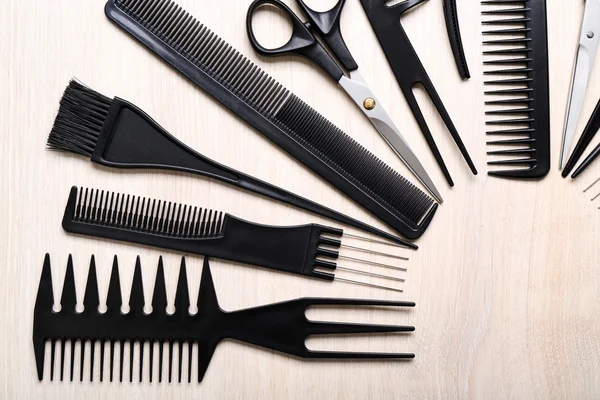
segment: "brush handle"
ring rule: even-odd
[[[416,245],[403,239],[357,220],[324,206],[209,159],[186,145],[170,134],[143,111],[134,105],[122,99],[115,98],[109,111],[92,157],[92,161],[109,167],[147,169],[163,169],[195,174],[215,179],[294,206],[387,239],[416,250]]]

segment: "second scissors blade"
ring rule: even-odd
[[[427,189],[439,203],[443,203],[443,198],[423,166],[387,113],[384,109],[377,101],[373,94],[364,81],[359,71],[356,70],[351,72],[351,79],[344,76],[340,79],[339,83],[365,114],[371,121],[379,133],[402,160],[416,177]]]
[[[560,164],[561,170],[567,161],[568,157],[585,100],[587,89],[598,46],[600,39],[600,1],[595,0],[593,1],[587,1],[582,25],[580,41],[574,68],[570,95],[568,104],[561,151]]]

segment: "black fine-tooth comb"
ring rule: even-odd
[[[93,162],[112,168],[165,169],[205,176],[269,197],[371,233],[401,245],[416,249],[416,245],[386,232],[275,186],[218,163],[193,150],[172,136],[149,116],[133,104],[119,98],[111,99],[77,82],[72,80],[65,91],[60,103],[60,108],[47,142],[50,149],[73,152],[91,158]]]
[[[104,11],[110,19],[178,70],[205,91],[305,165],[408,239],[417,239],[425,232],[438,206],[433,199],[412,184],[269,76],[171,0],[109,0]]]
[[[253,265],[279,271],[331,281],[335,280],[399,292],[403,289],[335,277],[337,270],[400,282],[404,279],[337,265],[334,260],[341,259],[402,271],[407,269],[387,264],[377,263],[340,254],[340,250],[346,249],[385,256],[399,260],[407,260],[403,257],[351,246],[342,242],[343,230],[314,224],[290,227],[279,227],[255,224],[217,211],[148,198],[98,190],[72,187],[62,223],[67,232],[111,239],[164,248],[182,252],[207,256]]]
[[[105,353],[108,346],[109,380],[116,379],[115,352],[119,352],[118,378],[120,382],[127,378],[124,368],[124,359],[129,358],[129,381],[133,382],[135,374],[141,383],[145,377],[152,383],[155,345],[158,345],[158,381],[162,381],[165,367],[169,383],[174,379],[173,356],[176,351],[178,383],[185,379],[184,365],[187,365],[187,382],[191,382],[193,355],[197,360],[197,381],[202,382],[218,343],[226,339],[231,339],[305,359],[363,359],[398,360],[415,358],[413,353],[370,353],[310,351],[304,343],[312,335],[335,335],[404,332],[413,332],[415,327],[317,322],[309,321],[305,314],[309,307],[324,306],[414,307],[415,303],[365,300],[305,298],[226,313],[220,308],[208,261],[205,259],[197,303],[198,313],[191,315],[185,259],[182,259],[175,299],[175,311],[171,315],[166,312],[167,302],[163,262],[160,258],[151,302],[152,310],[148,315],[144,310],[145,303],[140,260],[136,262],[129,304],[129,312],[121,313],[122,301],[118,263],[115,255],[108,291],[106,312],[99,313],[99,294],[94,257],[91,261],[83,303],[85,309],[79,314],[75,309],[77,303],[72,258],[69,257],[59,312],[53,312],[54,298],[50,260],[48,253],[45,258],[34,311],[33,342],[39,381],[44,378],[46,344],[50,342],[50,380],[56,380],[54,368],[57,344],[60,348],[60,381],[65,380],[65,349],[70,343],[70,382],[74,379],[76,342],[80,344],[79,381],[83,380],[88,369],[90,381],[94,381],[95,349],[99,343],[99,378],[101,382],[105,379]],[[134,347],[139,348],[139,368],[134,372]],[[164,357],[168,357],[168,366],[162,366]],[[145,358],[145,346],[148,351],[147,362]],[[124,351],[129,346],[129,355]]]
[[[485,75],[509,76],[509,79],[489,80],[484,84],[497,87],[484,93],[496,97],[492,100],[486,101],[486,105],[499,107],[485,113],[491,116],[501,115],[515,117],[508,119],[504,118],[487,121],[486,125],[510,127],[488,131],[488,135],[511,137],[487,142],[491,146],[507,146],[507,149],[488,151],[489,156],[509,157],[501,160],[496,159],[488,162],[489,166],[509,166],[515,168],[507,170],[492,170],[488,172],[491,176],[522,179],[537,179],[545,177],[550,169],[550,111],[546,0],[486,0],[481,2],[486,8],[482,13],[493,18],[482,23],[487,26],[503,27],[499,29],[486,30],[482,33],[490,39],[484,41],[484,46],[491,49],[484,51],[484,56],[494,58],[485,60],[484,64],[495,67],[485,71]]]
[[[446,25],[451,47],[455,60],[459,74],[464,81],[470,78],[470,74],[462,40],[459,23],[457,5],[456,0],[444,0],[443,6]]]
[[[408,104],[428,144],[449,185],[454,186],[453,180],[430,130],[413,91],[415,85],[421,84],[433,103],[471,171],[475,175],[479,174],[457,130],[438,93],[413,46],[401,23],[401,17],[407,12],[428,0],[406,0],[388,7],[386,0],[360,0],[362,5],[384,53]]]

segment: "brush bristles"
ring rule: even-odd
[[[50,149],[73,152],[85,156],[91,157],[97,144],[98,138],[106,119],[113,100],[83,85],[73,79],[66,89],[61,100],[59,111],[48,139],[47,144]]]

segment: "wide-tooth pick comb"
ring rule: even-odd
[[[351,246],[342,242],[343,230],[314,224],[290,227],[278,227],[255,224],[218,211],[159,200],[93,189],[72,187],[62,223],[66,232],[130,242],[244,263],[284,272],[331,281],[335,280],[401,292],[400,289],[336,277],[335,271],[339,270],[403,283],[405,279],[337,265],[335,261],[341,259],[401,271],[407,269],[387,264],[381,264],[339,253],[344,249],[385,256],[399,260],[407,260],[403,257]]]
[[[524,179],[535,179],[545,177],[550,169],[550,117],[546,0],[486,0],[481,2],[486,9],[481,13],[490,19],[483,22],[484,26],[493,28],[482,32],[488,39],[484,41],[484,64],[492,67],[484,72],[488,76],[505,76],[501,79],[488,80],[484,84],[496,87],[484,93],[489,96],[494,96],[494,100],[486,101],[486,105],[499,107],[485,113],[490,116],[505,116],[501,119],[493,119],[486,122],[487,126],[502,127],[487,132],[488,135],[505,137],[498,140],[487,141],[491,147],[505,146],[505,149],[488,151],[489,156],[506,158],[488,161],[489,166],[510,166],[509,170],[491,170],[488,175],[500,177]]]
[[[438,206],[431,197],[420,190],[281,85],[171,0],[110,0],[106,5],[106,14],[114,22],[178,70],[205,91],[305,165],[408,239],[416,239],[422,235],[429,225]]]
[[[400,326],[315,322],[308,320],[305,314],[309,307],[328,306],[415,307],[414,303],[406,302],[336,299],[305,298],[230,312],[223,311],[219,305],[208,261],[205,258],[197,304],[198,312],[193,315],[188,311],[191,306],[185,262],[182,258],[175,300],[175,311],[171,315],[166,312],[167,302],[163,262],[160,258],[151,302],[152,312],[146,313],[140,258],[136,262],[129,304],[129,312],[121,313],[122,299],[118,263],[115,255],[108,291],[106,312],[99,313],[99,294],[94,258],[91,259],[83,303],[84,312],[76,312],[77,302],[72,258],[69,257],[59,312],[53,312],[54,298],[50,260],[48,253],[45,258],[34,311],[33,341],[38,377],[41,381],[44,377],[46,343],[50,342],[50,380],[65,380],[65,349],[70,343],[69,381],[74,380],[76,343],[80,344],[79,380],[83,381],[87,370],[91,382],[95,377],[95,348],[99,343],[99,378],[101,382],[107,377],[112,382],[116,375],[121,383],[124,379],[144,381],[145,376],[152,383],[155,347],[158,343],[158,381],[168,375],[169,383],[176,377],[173,368],[177,368],[177,382],[184,380],[186,369],[188,384],[192,379],[192,361],[195,354],[197,361],[197,381],[202,381],[218,344],[224,339],[231,339],[305,359],[361,359],[398,360],[415,358],[412,353],[371,353],[312,351],[306,347],[305,342],[312,335],[336,335],[405,332],[414,332],[413,326]],[[60,376],[54,372],[57,345],[60,345]],[[139,365],[134,369],[134,347],[139,348]],[[129,371],[124,371],[125,359],[129,359]],[[114,364],[117,351],[119,355],[118,367]],[[147,344],[148,351],[147,362],[144,348]],[[166,367],[163,362],[165,358],[169,361]],[[177,366],[173,361],[175,351]],[[127,344],[130,352],[124,352]]]

